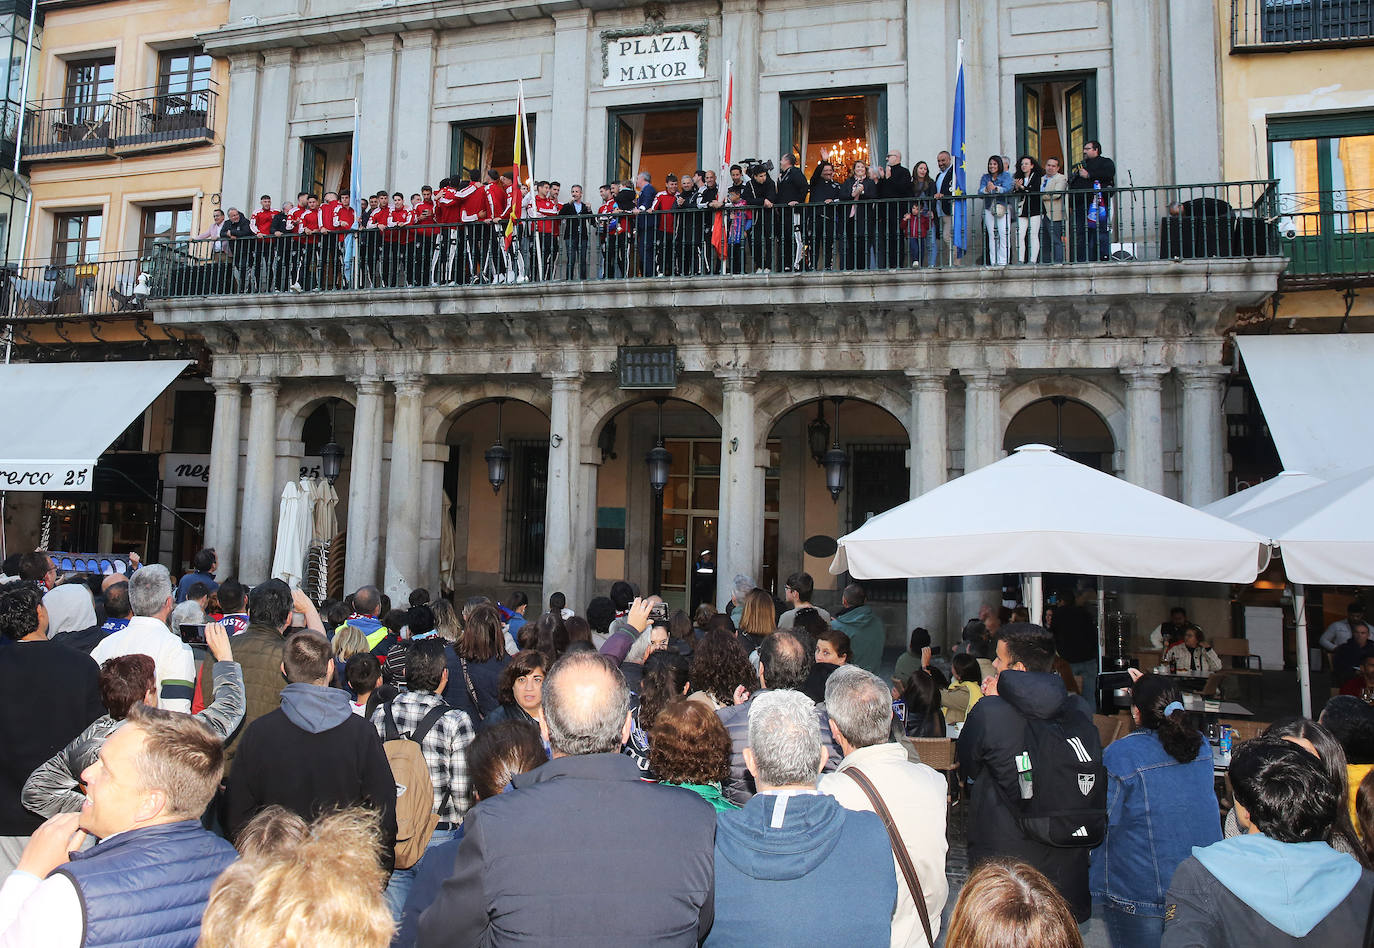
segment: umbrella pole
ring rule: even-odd
[[[1293,585],[1298,654],[1297,658],[1301,708],[1303,716],[1310,719],[1312,715],[1310,675],[1310,653],[1307,636],[1306,600],[1304,584],[1297,583]]]
[[[1027,574],[1026,578],[1027,582],[1023,584],[1023,588],[1030,617],[1030,622],[1037,625],[1042,624],[1043,616],[1043,601],[1042,574],[1037,572]]]

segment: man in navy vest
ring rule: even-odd
[[[0,943],[55,948],[86,948],[123,943],[194,947],[213,881],[237,856],[230,844],[202,828],[200,818],[221,780],[224,754],[221,740],[188,715],[137,705],[102,747],[98,761],[83,772],[88,798],[81,812],[54,816],[34,833],[17,867],[0,888]],[[78,852],[87,836],[100,840],[93,846]]]

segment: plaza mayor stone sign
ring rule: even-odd
[[[602,34],[603,64],[604,86],[623,86],[705,78],[706,51],[703,28],[687,27],[655,32],[612,31]]]

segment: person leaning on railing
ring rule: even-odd
[[[248,218],[236,208],[230,207],[227,212],[220,234],[229,247],[233,264],[233,277],[240,292],[246,292],[249,287],[248,275],[253,265],[256,236]]]
[[[1065,259],[1064,250],[1064,227],[1066,208],[1063,194],[1068,186],[1068,179],[1061,171],[1061,161],[1052,156],[1044,160],[1045,171],[1040,183],[1042,218],[1045,233],[1042,239],[1042,262],[1063,263]]]

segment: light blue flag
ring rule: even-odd
[[[954,182],[951,191],[955,198],[952,209],[953,243],[957,257],[962,257],[967,249],[967,217],[968,201],[960,199],[966,194],[966,164],[967,156],[964,73],[962,58],[962,40],[958,40],[956,83],[953,110],[953,120],[950,151],[953,159]]]

